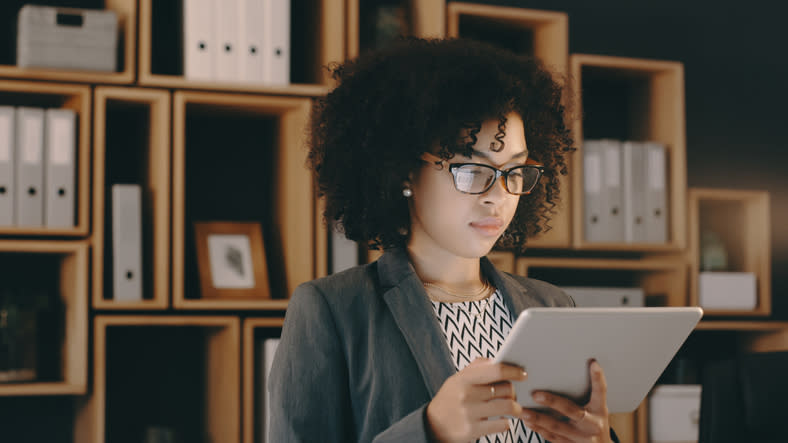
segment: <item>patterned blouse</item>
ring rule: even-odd
[[[462,369],[477,357],[494,358],[512,327],[512,318],[499,291],[497,290],[485,300],[454,303],[432,301],[437,318],[442,328],[455,365],[458,371]],[[504,433],[487,435],[479,439],[479,443],[544,443],[545,441],[539,434],[527,428],[521,420],[510,418],[510,430]]]

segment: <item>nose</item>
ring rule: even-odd
[[[506,190],[505,185],[505,177],[502,176],[497,179],[495,184],[486,192],[482,195],[484,204],[491,204],[493,205],[498,204],[508,197],[513,195],[509,194]]]

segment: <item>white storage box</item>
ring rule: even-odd
[[[17,66],[22,67],[34,67],[116,72],[118,35],[117,18],[115,11],[49,7],[26,5],[19,11],[17,38]]]
[[[733,310],[748,310],[755,309],[757,304],[756,279],[754,273],[738,272],[700,272],[699,277],[699,303],[701,307],[708,309]]]
[[[649,434],[651,443],[683,443],[698,442],[699,436],[699,428],[701,393],[701,385],[656,385],[649,396]]]

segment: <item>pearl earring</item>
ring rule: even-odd
[[[402,191],[402,195],[407,198],[411,197],[413,194],[412,190],[411,189],[406,187]]]

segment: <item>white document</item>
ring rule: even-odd
[[[14,160],[15,146],[15,111],[13,107],[9,106],[0,106],[0,226],[11,226],[15,224],[14,216],[15,208],[15,164]]]
[[[44,198],[45,202],[44,223],[47,227],[73,227],[75,223],[75,206],[76,202],[75,193],[76,157],[75,149],[76,141],[76,114],[73,110],[65,109],[46,109],[45,114],[45,187]]]
[[[143,297],[142,274],[142,206],[141,185],[112,185],[112,255],[113,277],[113,300],[120,302],[128,302],[141,301]]]
[[[668,239],[668,226],[667,185],[666,149],[663,144],[652,142],[644,143],[645,153],[647,180],[646,197],[645,201],[646,207],[646,242],[653,243],[666,243]]]
[[[215,78],[214,71],[217,60],[217,50],[214,15],[213,0],[183,0],[183,39],[184,75],[186,79],[195,80],[211,80]]]
[[[18,107],[16,114],[16,145],[17,149],[15,157],[16,167],[16,225],[28,227],[41,227],[44,223],[44,202],[43,198],[44,182],[43,162],[44,158],[44,108]]]
[[[291,54],[290,25],[290,17],[291,13],[289,0],[265,0],[263,28],[268,35],[263,40],[270,44],[266,48],[263,59],[264,77],[266,83],[274,85],[288,85],[290,81],[290,58]]]
[[[602,169],[604,140],[585,140],[583,144],[584,204],[584,226],[585,240],[588,242],[602,242],[606,241],[605,234],[605,221],[606,215],[604,209],[605,204],[603,200],[603,173]]]
[[[241,45],[240,60],[240,81],[248,83],[260,83],[264,81],[263,74],[263,48],[268,47],[264,39],[266,34],[262,25],[264,17],[264,13],[265,3],[271,0],[239,0],[241,5],[241,12],[242,16],[240,30]]]
[[[645,150],[642,143],[629,141],[622,144],[622,155],[624,183],[625,242],[642,243],[646,241],[646,185],[647,175],[645,169]]]
[[[359,264],[359,250],[357,242],[347,239],[344,233],[336,232],[335,229],[331,229],[331,269],[331,273],[336,273],[353,267]]]
[[[213,16],[215,33],[217,45],[215,68],[215,79],[224,82],[236,82],[240,80],[241,58],[241,37],[243,18],[241,14],[241,0],[213,0],[214,12]]]
[[[271,369],[276,350],[280,340],[279,338],[270,338],[264,340],[262,344],[262,364],[263,372],[261,380],[261,400],[259,404],[262,405],[262,416],[260,421],[261,425],[260,434],[262,442],[270,442],[269,436],[270,422],[270,394],[267,387]]]

